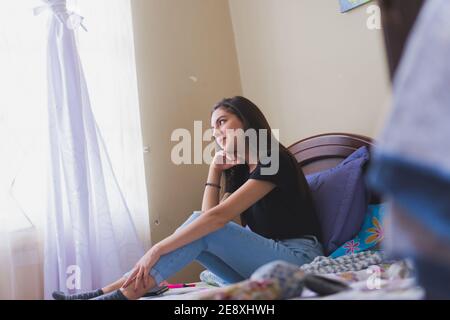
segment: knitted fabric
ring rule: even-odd
[[[205,270],[200,273],[200,280],[210,285],[220,287],[224,287],[228,285],[230,285],[231,284],[220,278],[220,277],[208,270]]]
[[[328,274],[362,270],[367,268],[370,266],[380,264],[383,260],[383,255],[379,252],[367,251],[358,253],[339,257],[335,259],[328,257],[321,256],[314,259],[312,263],[301,266],[300,269],[306,273],[321,274]]]

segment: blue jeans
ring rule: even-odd
[[[277,241],[265,238],[233,222],[229,222],[224,227],[180,248],[162,256],[150,271],[150,275],[154,278],[157,284],[170,277],[195,260],[226,282],[233,283],[248,279],[256,269],[275,260],[283,260],[300,266],[311,262],[316,257],[323,254],[323,248],[315,236],[308,236],[304,238],[283,240]],[[202,213],[196,210],[180,228],[184,227],[196,219]]]

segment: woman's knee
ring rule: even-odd
[[[200,211],[194,211],[191,215],[177,230],[189,224],[200,216],[202,212]]]
[[[200,216],[202,212],[200,211],[194,211],[186,221],[186,223],[189,223],[193,221],[199,217]]]
[[[245,234],[245,232],[243,228],[239,225],[236,223],[232,221],[230,221],[223,226],[219,229],[215,231],[204,236],[203,239],[207,242],[205,243],[210,243],[211,241],[216,242],[223,242],[231,236],[236,238],[243,234],[243,230]]]

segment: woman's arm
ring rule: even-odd
[[[231,194],[232,193],[225,193],[222,198],[220,202],[221,203],[227,199]]]
[[[210,186],[205,186],[204,194],[203,195],[202,206],[201,211],[204,212],[218,205],[219,201],[220,189]],[[207,182],[215,184],[220,185],[221,176],[222,174],[222,170],[218,169],[211,165],[209,169],[208,177]]]
[[[135,280],[135,290],[142,280],[145,287],[149,282],[149,271],[158,261],[160,256],[171,252],[223,227],[227,223],[240,214],[271,191],[275,186],[272,182],[250,179],[224,201],[200,215],[198,218],[186,226],[178,230],[170,236],[153,246],[138,262],[130,275],[123,285],[125,288]]]
[[[207,180],[207,182],[213,184],[220,185],[222,175],[223,171],[228,169],[240,163],[241,159],[233,158],[221,150],[216,153],[213,160],[210,165]],[[202,203],[202,207],[201,211],[205,212],[219,204],[220,189],[213,186],[205,186]]]
[[[208,210],[202,214],[190,224],[180,229],[154,246],[159,255],[163,255],[173,251],[223,227],[227,223],[243,212],[275,188],[275,184],[267,181],[256,180],[250,179],[224,201],[216,206]]]

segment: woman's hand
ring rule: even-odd
[[[217,151],[211,163],[212,168],[216,170],[221,172],[225,170],[229,169],[237,165],[246,163],[245,162],[245,160],[236,156],[227,153],[223,150]]]
[[[139,287],[139,283],[142,283],[144,288],[149,286],[150,279],[149,273],[152,267],[159,261],[160,255],[158,248],[154,245],[137,263],[126,281],[121,288],[127,288],[135,279],[135,291]]]

